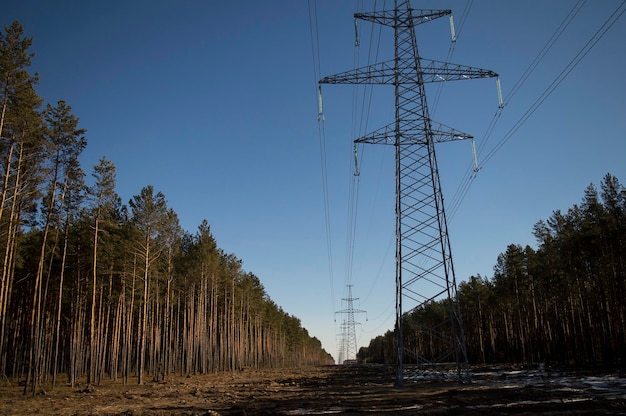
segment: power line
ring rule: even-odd
[[[450,22],[451,36],[451,40],[447,56],[444,62],[450,62],[454,53],[457,41],[464,26],[465,22],[473,4],[473,0],[470,0],[467,4],[462,14],[460,19],[460,23],[457,30],[455,28],[452,14],[449,18]],[[434,115],[436,112],[444,85],[444,83],[439,83],[435,96],[433,103],[431,114]]]
[[[375,276],[375,278],[370,288],[370,289],[365,298],[365,301],[367,301],[372,293],[378,280],[382,274],[383,268],[385,264],[386,260],[394,241],[395,233],[392,232],[386,248],[385,253],[382,260],[378,270]]]
[[[467,374],[467,356],[456,290],[456,286],[440,181],[434,147],[434,143],[470,137],[462,133],[442,125],[434,127],[428,111],[424,83],[498,76],[493,71],[426,60],[419,56],[415,33],[416,26],[450,14],[450,10],[415,10],[406,0],[402,2],[395,1],[393,10],[355,14],[357,18],[394,28],[394,59],[323,78],[319,84],[377,84],[394,86],[395,121],[356,140],[356,143],[389,144],[394,146],[395,161],[396,265],[396,322],[394,330],[396,342],[396,386],[403,386],[403,325],[404,315],[447,296],[448,313],[444,321],[433,327],[422,326],[421,330],[443,341],[440,352],[428,354],[411,352],[420,365],[441,365],[443,361],[456,360],[459,376]]]
[[[324,123],[324,118],[322,106],[321,87],[319,87],[317,82],[318,76],[321,72],[321,64],[319,40],[319,29],[317,13],[317,2],[313,0],[313,13],[312,10],[311,0],[308,0],[308,11],[311,46],[314,82],[316,98],[316,102],[318,109],[318,135],[320,151],[320,158],[324,214],[326,240],[327,256],[332,310],[333,314],[335,310],[334,295],[334,277],[332,253],[332,242],[331,233],[328,188],[328,176],[326,150],[326,139]]]
[[[572,8],[542,48],[528,66],[522,75],[516,82],[507,96],[507,104],[511,101],[517,92],[536,68],[572,21],[587,0],[579,0]],[[457,190],[451,199],[450,210],[451,214],[449,218],[453,218],[465,197],[469,191],[471,184],[476,177],[476,167],[470,164]],[[478,148],[477,153],[481,153],[486,146],[497,124],[506,105],[499,106],[496,112],[492,118],[488,127],[483,135]]]
[[[367,330],[362,330],[363,333],[370,334],[379,334],[380,329],[385,325],[395,312],[393,309],[394,307],[393,302],[389,302],[384,310],[376,317],[369,320],[375,322],[384,317],[378,326],[371,330],[365,331]]]
[[[356,236],[356,228],[358,205],[358,201],[359,177],[352,172],[356,172],[356,166],[352,169],[353,164],[357,161],[351,153],[349,158],[348,169],[349,174],[348,193],[346,232],[345,261],[345,269],[344,282],[348,288],[352,283],[352,278],[354,255],[354,251]],[[351,137],[356,136],[357,124],[357,105],[359,93],[358,86],[354,86],[352,92],[351,119]],[[353,56],[353,67],[357,68],[360,58],[360,50],[359,31],[356,19],[354,21],[354,31],[355,38]]]
[[[367,130],[369,126],[369,120],[373,98],[374,89],[372,85],[364,84],[363,95],[361,103],[361,115],[359,129],[354,138],[361,137]],[[382,26],[374,23],[370,21],[369,42],[366,65],[379,61],[382,33]],[[382,268],[385,262],[389,250],[389,246],[386,251],[374,280],[371,285],[365,300],[367,300],[372,292],[382,272]],[[359,150],[360,159],[355,161],[357,164],[356,168],[359,172],[363,162],[366,148],[363,144],[355,143],[355,151]],[[378,10],[376,0],[373,7],[374,11]],[[384,10],[387,2],[385,1],[381,9]]]
[[[361,324],[355,320],[355,314],[366,313],[366,311],[358,309],[354,309],[354,301],[358,300],[358,298],[352,298],[352,285],[347,285],[347,297],[342,299],[347,304],[347,308],[336,312],[336,314],[341,314],[346,316],[341,326],[342,328],[343,339],[341,344],[344,352],[344,354],[339,354],[344,356],[346,361],[356,360],[358,348],[357,344],[355,326]]]
[[[358,215],[360,181],[359,168],[363,160],[364,148],[355,144],[354,153],[350,159],[350,166],[354,167],[350,176],[346,238],[346,259],[345,284],[349,286],[352,282],[356,237],[358,221]],[[352,97],[352,139],[359,137],[368,125],[373,95],[373,90],[372,86],[365,85],[360,99],[359,85],[354,85]],[[375,30],[370,30],[369,37],[367,59],[367,64],[378,59],[382,31],[379,26],[377,43],[374,38]],[[361,53],[360,28],[357,24],[357,19],[355,19],[355,47],[353,64],[355,69],[359,67]],[[377,10],[377,5],[374,1],[374,10]]]
[[[517,131],[567,77],[571,72],[602,38],[615,23],[616,23],[626,10],[624,7],[626,0],[624,0],[594,34],[552,82],[542,93],[522,116],[487,155],[483,161],[483,165],[487,163]]]
[[[604,22],[570,62],[563,69],[548,87],[542,93],[513,126],[498,142],[484,158],[481,167],[485,165],[503,146],[544,102],[564,80],[597,43],[619,19],[626,10],[621,10],[626,2],[624,0]],[[573,7],[537,55],[531,62],[525,71],[515,84],[508,96],[507,105],[518,91],[575,17],[585,3],[585,0],[579,0]],[[453,217],[467,194],[475,175],[471,172],[473,168],[469,167],[463,180],[452,199],[451,219]],[[489,139],[502,112],[503,108],[499,108],[496,112],[479,147],[479,153],[482,151]]]

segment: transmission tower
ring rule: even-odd
[[[341,327],[342,329],[342,336],[341,351],[344,358],[344,362],[352,360],[356,360],[357,351],[357,344],[355,326],[360,323],[355,321],[355,314],[362,313],[366,313],[366,311],[358,309],[354,309],[353,304],[359,298],[352,298],[352,285],[347,285],[348,289],[348,297],[341,299],[347,303],[347,308],[336,312],[336,314],[345,314],[346,317],[342,323]]]
[[[455,363],[459,378],[468,376],[468,365],[463,328],[457,296],[456,283],[434,143],[473,138],[469,135],[430,120],[424,83],[480,78],[497,77],[497,73],[482,69],[425,59],[419,56],[415,30],[416,26],[451,14],[451,10],[423,10],[411,9],[409,1],[395,0],[393,10],[354,14],[355,18],[391,27],[394,31],[394,59],[323,78],[319,84],[371,84],[392,85],[395,90],[395,121],[355,140],[356,143],[386,144],[394,146],[395,158],[396,298],[395,347],[397,356],[395,385],[402,388],[404,357],[422,367],[440,366]],[[425,334],[439,346],[436,351],[418,345],[415,351],[403,347],[403,315],[425,307],[430,303],[441,300],[449,307],[443,322],[433,325],[418,322],[420,334]]]

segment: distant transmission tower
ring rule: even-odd
[[[414,362],[425,367],[455,362],[459,378],[468,376],[468,365],[463,328],[457,296],[456,282],[434,144],[473,137],[432,121],[428,112],[425,88],[426,82],[442,82],[475,78],[498,77],[493,71],[420,58],[414,27],[451,14],[451,10],[419,10],[411,8],[408,0],[403,1],[395,0],[393,10],[354,14],[355,18],[391,27],[394,31],[395,52],[394,59],[323,78],[319,84],[373,84],[392,85],[395,90],[395,121],[356,140],[357,143],[387,144],[395,147],[396,278],[396,313],[395,334],[397,358],[395,387],[403,387],[403,374],[404,352]],[[403,314],[425,308],[428,304],[442,299],[449,306],[445,320],[432,327],[420,322],[419,332],[428,336],[437,346],[436,353],[425,346],[416,345],[416,350],[405,350],[403,343]]]
[[[352,285],[347,285],[348,289],[348,297],[341,299],[347,303],[347,308],[336,312],[336,314],[345,314],[346,317],[341,325],[342,335],[340,358],[343,356],[343,362],[349,362],[352,360],[356,360],[357,351],[357,345],[355,325],[360,324],[355,321],[355,314],[362,313],[367,313],[364,310],[354,309],[353,304],[359,298],[352,298]]]

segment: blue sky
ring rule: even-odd
[[[146,1],[104,2],[71,0],[60,2],[26,0],[3,5],[2,26],[17,18],[34,41],[33,69],[41,74],[38,91],[48,103],[66,100],[87,131],[88,146],[81,160],[88,174],[102,155],[117,165],[118,191],[125,203],[148,184],[163,192],[186,230],[193,232],[207,218],[220,247],[244,260],[244,269],[258,275],[272,299],[294,316],[337,357],[335,311],[344,309],[345,284],[353,284],[354,307],[367,311],[367,318],[357,315],[359,347],[392,327],[394,317],[393,180],[392,147],[370,146],[362,148],[354,245],[347,244],[349,195],[352,184],[353,86],[323,86],[330,241],[327,245],[315,78],[353,69],[356,57],[364,65],[370,49],[371,24],[360,23],[361,46],[355,52],[353,12],[380,9],[384,1]],[[478,273],[490,277],[498,254],[510,243],[535,245],[531,227],[557,209],[565,210],[581,200],[585,187],[610,172],[626,184],[626,82],[624,78],[626,18],[622,17],[508,141],[486,161],[448,222],[458,282]],[[495,82],[489,79],[430,86],[427,91],[432,118],[475,136],[481,163],[623,1],[588,1],[520,89],[509,101],[507,94],[577,2],[570,0],[510,2],[480,0],[472,1],[413,1],[413,8],[452,8],[459,37],[451,61],[499,72],[506,105],[491,136],[484,137],[498,107]],[[445,203],[453,203],[472,159],[470,142],[442,143],[437,149]],[[447,18],[418,28],[417,35],[422,57],[445,60],[451,44]],[[393,114],[391,91],[383,86],[375,88],[366,131],[388,124]],[[316,5],[319,51],[314,65],[308,8]],[[381,38],[379,59],[389,59],[393,52],[388,29]]]

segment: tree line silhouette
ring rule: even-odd
[[[549,363],[557,365],[623,365],[626,360],[626,190],[615,176],[607,173],[601,182],[600,191],[592,183],[585,189],[583,199],[565,212],[555,211],[549,219],[539,221],[532,227],[538,248],[511,244],[498,256],[492,277],[473,276],[459,285],[458,293],[469,363]],[[446,318],[450,309],[446,300],[430,303],[405,315],[403,332],[404,344],[421,357],[435,357],[443,351],[441,340],[419,328],[433,326]],[[393,331],[370,340],[369,346],[360,349],[358,356],[362,362],[395,363]]]
[[[284,311],[269,298],[257,276],[242,269],[242,260],[219,249],[206,220],[194,234],[183,230],[163,194],[147,185],[124,206],[116,190],[116,166],[104,156],[92,170],[90,186],[78,159],[87,144],[84,130],[66,102],[45,105],[35,90],[39,77],[28,72],[34,54],[30,50],[32,39],[24,36],[22,25],[16,20],[0,34],[0,263],[0,376],[25,378],[25,392],[35,392],[43,381],[54,385],[63,374],[72,385],[85,376],[88,383],[98,383],[105,377],[128,383],[132,378],[141,384],[147,375],[156,381],[174,374],[188,375],[249,367],[274,367],[333,363],[333,359],[301,325],[300,320]]]

